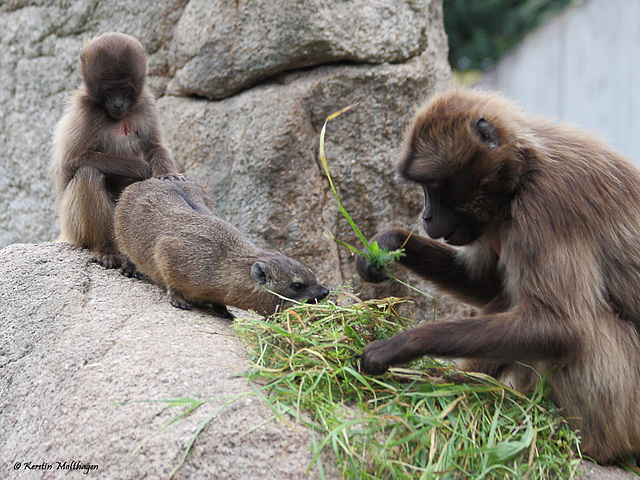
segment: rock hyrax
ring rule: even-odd
[[[282,254],[269,252],[255,247],[239,230],[218,216],[212,202],[197,183],[177,175],[150,179],[132,184],[123,191],[116,208],[114,222],[116,240],[121,252],[128,258],[122,273],[131,274],[136,270],[167,289],[172,305],[186,310],[192,304],[208,306],[222,316],[233,318],[225,306],[232,306],[266,315],[273,314],[280,305],[285,306],[293,300],[302,302],[326,298],[330,290],[318,283],[313,272],[301,263]]]

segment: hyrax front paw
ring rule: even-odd
[[[123,261],[121,268],[121,273],[125,276],[131,278],[140,278],[139,272],[138,271],[135,265],[128,259]]]
[[[172,306],[185,310],[190,310],[192,305],[183,298],[179,293],[169,291],[169,299]]]

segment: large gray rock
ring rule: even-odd
[[[16,244],[0,250],[0,438],[0,478],[81,478],[59,468],[57,462],[98,465],[98,470],[89,472],[89,478],[168,478],[200,424],[220,410],[199,436],[186,462],[173,478],[292,479],[306,478],[305,471],[311,462],[312,433],[298,424],[288,425],[275,419],[272,411],[260,401],[241,374],[250,369],[245,346],[234,337],[231,323],[199,311],[182,311],[172,307],[159,287],[109,271],[91,262],[91,254],[62,244],[47,243],[40,245]],[[160,400],[180,397],[211,401],[162,430],[185,409],[168,405]],[[332,458],[324,458],[323,467],[327,478],[338,478]],[[45,463],[53,466],[44,475],[28,467]],[[315,467],[308,477],[318,478]]]
[[[422,54],[426,50],[435,21],[429,11],[430,1],[355,0],[343,2],[328,2],[324,0],[309,0],[302,2],[259,0],[244,2],[211,2],[207,0],[191,0],[177,26],[171,49],[171,63],[177,71],[169,86],[169,92],[180,95],[194,94],[212,99],[223,98],[285,71],[336,62],[371,63],[402,63]]]
[[[421,206],[421,192],[396,178],[393,167],[403,132],[417,102],[435,89],[447,86],[450,76],[440,0],[351,0],[342,2],[265,0],[242,1],[166,0],[151,3],[86,0],[14,1],[0,5],[0,163],[7,173],[0,178],[0,247],[15,242],[52,241],[58,235],[47,173],[50,153],[50,135],[70,92],[78,85],[77,58],[84,40],[103,31],[120,30],[139,37],[150,54],[150,84],[157,94],[169,145],[189,175],[204,184],[223,215],[247,233],[260,247],[280,250],[307,263],[329,287],[349,281],[365,296],[408,293],[403,287],[362,287],[348,254],[325,237],[327,231],[359,247],[358,241],[338,212],[318,163],[318,137],[325,117],[355,101],[360,106],[329,124],[326,147],[331,169],[344,204],[368,237],[389,224],[416,226]]]

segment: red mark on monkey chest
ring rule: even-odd
[[[119,123],[118,128],[118,134],[126,136],[132,134],[133,132],[133,127],[131,121],[127,119],[124,119]]]

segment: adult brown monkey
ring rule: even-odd
[[[121,259],[114,242],[113,225],[113,214],[116,202],[123,189],[133,182],[177,171],[169,151],[165,145],[154,96],[145,86],[147,63],[146,54],[141,44],[131,36],[120,33],[107,33],[90,40],[84,47],[80,57],[82,84],[73,94],[65,112],[54,132],[52,161],[50,172],[54,183],[56,204],[61,226],[61,240],[93,250],[97,261],[107,268],[114,268],[120,265]]]
[[[430,239],[399,229],[385,230],[374,237],[380,246],[392,250],[403,247],[407,255],[399,260],[402,265],[466,301],[483,308],[479,317],[425,324],[366,346],[361,359],[363,371],[375,373],[424,355],[465,359],[462,368],[488,373],[522,390],[529,390],[540,376],[549,373],[550,394],[572,424],[581,430],[583,452],[602,463],[624,454],[640,454],[640,202],[640,173],[628,160],[593,136],[570,127],[523,115],[515,106],[497,95],[471,90],[454,90],[435,96],[418,111],[408,134],[398,169],[404,177],[421,185],[425,193],[424,227]],[[377,282],[387,277],[360,256],[356,261],[358,271],[365,280]]]

